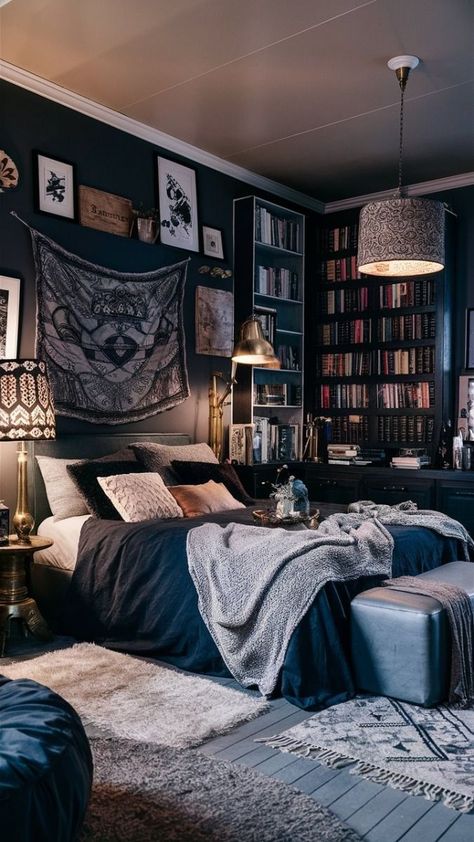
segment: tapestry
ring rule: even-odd
[[[140,420],[176,406],[189,396],[182,308],[188,261],[145,273],[123,273],[95,265],[69,252],[34,229],[30,229],[37,275],[37,354],[47,365],[57,413],[94,423],[121,424]]]

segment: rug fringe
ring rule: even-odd
[[[256,738],[255,742],[260,742],[287,753],[292,753],[302,757],[317,759],[332,768],[341,769],[349,767],[350,774],[358,774],[374,782],[394,787],[414,795],[422,796],[430,800],[440,801],[446,805],[461,812],[468,813],[474,811],[474,797],[461,794],[442,786],[418,780],[409,776],[354,758],[326,748],[318,747],[284,735],[277,735],[270,737]]]

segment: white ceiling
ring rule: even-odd
[[[410,78],[406,95],[405,182],[410,183],[456,175],[474,169],[474,0],[212,0],[44,0],[13,0],[0,9],[0,56],[8,62],[214,154],[327,202],[396,186],[397,175],[399,91],[394,75],[386,67],[387,59],[397,54],[417,54],[423,61]]]

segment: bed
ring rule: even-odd
[[[56,630],[118,650],[154,657],[183,669],[206,674],[228,676],[224,662],[199,613],[196,592],[187,568],[186,541],[188,530],[206,521],[225,524],[231,521],[252,523],[252,506],[197,518],[137,523],[114,522],[86,517],[69,524],[45,520],[51,516],[40,471],[34,470],[36,515],[42,533],[51,535],[57,544],[55,557],[41,556],[35,560],[32,570],[32,586],[39,605]],[[320,592],[291,637],[276,691],[298,706],[310,710],[317,710],[350,698],[355,692],[350,662],[349,611],[351,599],[359,592],[378,583],[378,579],[365,577],[346,583],[328,583]],[[394,538],[393,575],[413,575],[462,557],[456,542],[419,527],[389,527]],[[189,437],[177,435],[131,435],[64,437],[53,443],[37,443],[35,452],[61,458],[94,458],[111,453],[139,439],[168,444],[186,444]],[[337,506],[320,504],[322,517],[337,510]],[[74,545],[79,544],[78,560],[74,559]]]

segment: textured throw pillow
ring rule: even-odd
[[[244,504],[235,499],[226,488],[223,483],[217,483],[211,480],[201,485],[183,485],[171,487],[168,489],[175,499],[181,508],[185,517],[194,517],[210,513],[215,513],[223,511],[244,508]]]
[[[75,460],[69,459],[62,459],[38,455],[36,458],[45,486],[48,502],[52,513],[58,520],[81,515],[88,514],[88,509],[82,496],[77,489],[67,471],[68,466],[76,464]]]
[[[67,466],[67,470],[78,491],[81,495],[86,506],[86,511],[98,518],[105,519],[120,520],[121,518],[116,509],[98,483],[98,478],[114,475],[146,472],[146,469],[135,460],[128,461],[107,461],[95,460],[76,463]]]
[[[101,488],[125,522],[134,522],[158,518],[165,519],[183,517],[183,512],[165,485],[160,475],[156,473],[146,472],[144,473],[133,473],[125,475],[116,475],[98,478],[98,482]]]
[[[162,466],[171,466],[173,460],[219,463],[211,448],[206,443],[201,443],[190,445],[178,445],[174,446],[164,445],[149,442],[143,443],[136,442],[130,445],[139,461],[144,464],[147,470],[155,472]]]
[[[246,492],[232,464],[226,463],[193,462],[173,460],[172,465],[179,477],[182,484],[202,484],[210,480],[213,480],[218,483],[223,483],[234,498],[246,505],[251,505],[255,502]]]

